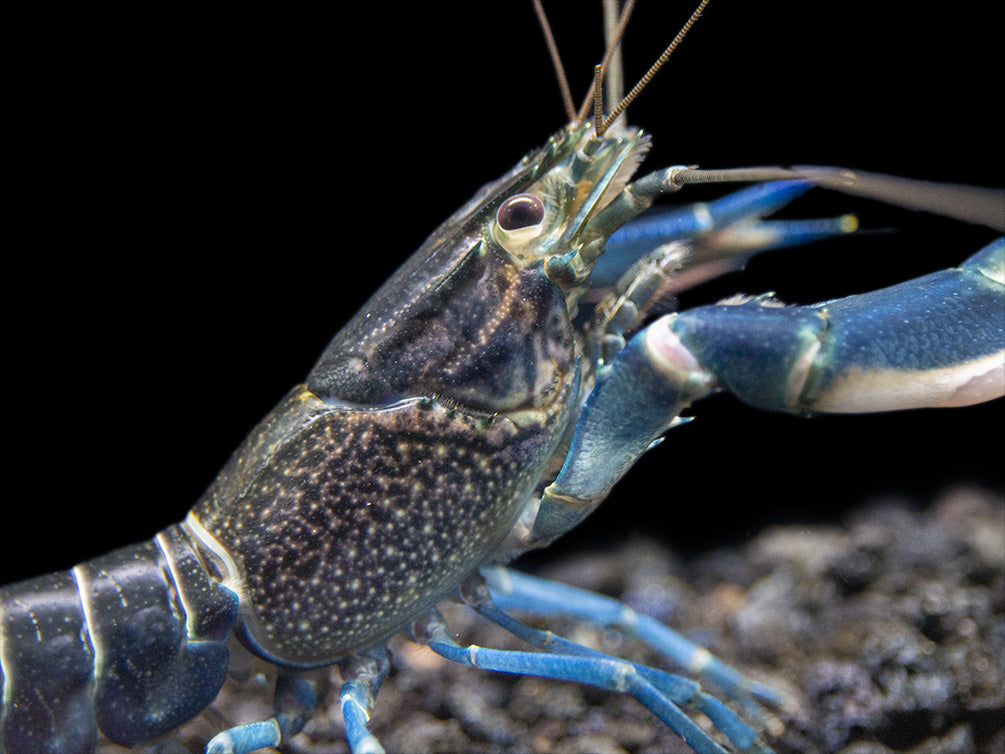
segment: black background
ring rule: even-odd
[[[554,78],[529,2],[506,3],[376,4],[317,15],[299,10],[183,13],[142,9],[134,15],[81,15],[26,19],[7,111],[15,187],[6,282],[7,451],[2,581],[60,568],[151,534],[182,518],[243,436],[310,368],[329,338],[443,218],[565,122]],[[991,4],[969,5],[965,16],[929,15],[914,3],[715,2],[629,116],[655,136],[648,168],[688,162],[710,167],[798,163],[830,164],[946,181],[1002,185],[997,18]],[[562,549],[592,547],[639,530],[661,537],[680,552],[736,543],[767,524],[836,519],[852,507],[888,495],[906,495],[921,505],[958,481],[1003,489],[999,455],[1002,402],[967,409],[805,420],[754,412],[723,396],[697,406],[698,418],[641,461],[591,520],[561,543]],[[684,297],[685,307],[739,292],[776,291],[786,302],[805,303],[866,290],[957,263],[995,236],[991,231],[832,195],[804,199],[791,215],[858,213],[865,226],[900,229],[757,259],[746,272]],[[578,99],[603,51],[599,14],[590,3],[552,3],[549,11]],[[627,38],[629,78],[641,76],[691,12],[685,5],[643,2]],[[698,189],[681,200],[711,196]]]

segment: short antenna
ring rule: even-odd
[[[594,88],[586,95],[575,120],[585,121],[592,105],[595,114],[595,123],[599,123],[603,114],[603,80],[607,79],[608,96],[612,101],[621,99],[623,90],[623,73],[620,52],[620,43],[634,7],[635,0],[628,0],[618,17],[614,13],[617,4],[616,0],[607,0],[604,4],[604,19],[606,46],[606,52],[601,64],[595,67]],[[598,111],[601,115],[600,120],[596,116]]]

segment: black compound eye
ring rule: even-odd
[[[511,231],[529,227],[540,224],[544,217],[545,210],[543,202],[537,196],[530,194],[518,194],[506,200],[497,211],[496,220],[500,228],[506,231]]]

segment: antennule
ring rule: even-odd
[[[602,71],[601,78],[606,78],[609,72],[612,76],[622,77],[620,62],[614,63],[616,54],[634,6],[635,0],[628,0],[622,10],[616,27],[607,23],[608,19],[605,13],[605,31],[608,37],[607,49],[600,65]],[[597,107],[595,101],[595,91],[591,90],[587,94],[576,116],[576,120],[581,121],[585,120],[592,102],[595,111]],[[616,94],[610,97],[613,101],[621,96],[621,87],[620,82]],[[609,87],[609,92],[615,92],[614,87]]]
[[[602,133],[601,126],[604,118],[603,105],[603,89],[604,69],[602,64],[595,66],[594,73],[594,88],[593,92],[594,112],[594,122],[595,130],[598,136]]]

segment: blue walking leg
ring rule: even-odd
[[[674,704],[693,708],[705,714],[733,743],[742,752],[771,752],[753,729],[739,718],[731,709],[703,691],[697,682],[632,662],[636,671],[666,695]],[[550,631],[539,630],[521,623],[505,612],[497,602],[487,580],[472,578],[462,586],[461,596],[473,609],[532,646],[558,654],[617,659],[559,636]],[[568,589],[559,583],[534,578],[539,596],[544,597],[548,585]],[[752,714],[759,719],[763,718],[763,711],[748,697]],[[626,611],[633,612],[624,604],[587,592],[582,593],[618,605]],[[564,611],[544,608],[533,613],[554,615]],[[499,567],[503,579],[508,572],[518,577],[524,575]],[[579,607],[588,608],[587,603],[579,603]],[[666,631],[670,631],[660,624],[655,624]],[[497,571],[492,567],[482,571]],[[592,621],[604,625],[614,624]],[[738,673],[726,668],[741,678]]]
[[[269,720],[239,725],[219,733],[210,740],[206,748],[206,754],[246,754],[262,748],[278,746],[281,741],[281,732],[277,722],[273,717]]]
[[[726,750],[698,726],[659,688],[655,685],[632,663],[603,655],[595,656],[582,656],[543,652],[526,652],[490,649],[472,645],[463,647],[454,641],[442,617],[435,611],[429,611],[413,624],[413,638],[448,660],[467,666],[507,673],[565,680],[588,684],[628,694],[644,705],[672,730],[683,738],[697,754],[725,754]],[[649,669],[654,675],[661,672]]]
[[[660,652],[681,669],[719,687],[729,696],[747,705],[752,714],[764,714],[751,699],[777,707],[786,706],[789,702],[785,695],[760,683],[751,680],[704,649],[653,618],[638,613],[626,604],[612,598],[552,581],[535,577],[501,566],[482,568],[482,573],[494,603],[504,610],[513,609],[538,615],[562,615],[587,621],[596,625],[615,627],[639,638]]]
[[[223,731],[212,738],[207,745],[205,754],[248,754],[259,749],[276,746],[298,733],[317,708],[323,695],[319,692],[316,678],[282,673],[277,680],[275,696],[276,714],[267,720],[239,725]]]
[[[207,745],[206,754],[245,754],[264,748],[278,746],[300,731],[319,705],[321,699],[315,678],[286,674],[278,677],[276,691],[276,714],[267,720],[235,726],[216,735]],[[345,723],[347,741],[353,754],[382,754],[385,750],[366,727],[376,694],[391,666],[385,649],[377,648],[369,652],[365,651],[343,660],[340,666],[344,682],[340,692],[340,704]]]
[[[379,647],[367,652],[360,653],[340,663],[340,668],[344,682],[340,690],[340,706],[343,715],[348,743],[353,754],[383,754],[384,750],[379,742],[366,727],[378,690],[389,672],[390,664],[386,649]]]

